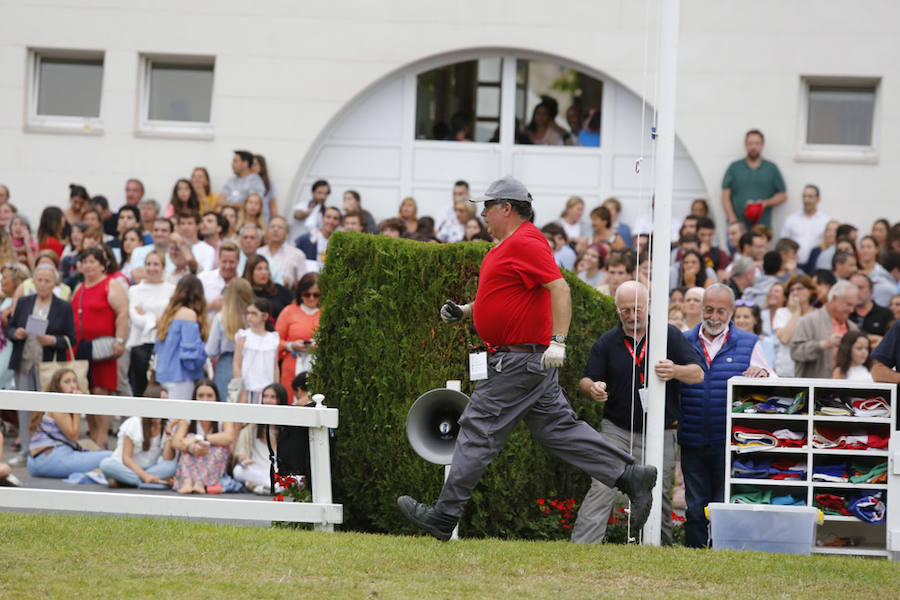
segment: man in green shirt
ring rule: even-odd
[[[761,154],[764,143],[764,135],[758,130],[749,130],[745,137],[746,157],[729,165],[722,182],[722,202],[729,224],[742,220],[750,227],[757,223],[750,222],[744,215],[746,205],[753,203],[762,203],[764,210],[762,216],[758,222],[771,227],[771,208],[786,201],[786,186],[777,166],[772,162],[762,159]]]

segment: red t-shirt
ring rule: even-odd
[[[530,343],[549,345],[552,326],[552,319],[549,292],[542,285],[561,277],[561,272],[555,262],[553,253],[543,234],[531,223],[525,222],[508,238],[488,252],[481,265],[478,289],[473,308],[473,319],[479,335],[483,341],[494,346]]]
[[[53,250],[60,259],[65,248],[63,244],[60,241],[53,237],[48,237],[39,245],[38,250],[40,251],[46,249]]]

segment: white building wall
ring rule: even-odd
[[[571,1],[557,12],[534,0],[434,2],[395,0],[385,4],[361,1],[184,1],[74,0],[64,3],[37,0],[13,0],[0,6],[4,35],[0,49],[0,180],[12,188],[13,202],[34,218],[47,203],[65,204],[68,182],[82,182],[92,194],[105,193],[115,206],[122,201],[125,178],[136,175],[147,183],[148,195],[167,202],[174,180],[200,164],[210,167],[215,189],[229,176],[231,150],[244,147],[265,154],[284,205],[301,179],[298,167],[343,107],[373,84],[423,58],[476,47],[525,48],[589,65],[640,94],[644,84],[644,46],[649,33],[650,66],[655,63],[655,1],[651,1],[651,22],[645,22],[646,3],[628,0]],[[676,128],[711,194],[716,196],[726,164],[742,155],[743,132],[755,126],[767,133],[766,155],[780,166],[788,183],[789,205],[779,210],[781,217],[798,207],[801,184],[811,181],[821,185],[824,211],[866,227],[880,215],[897,221],[898,210],[890,192],[900,147],[895,135],[900,108],[896,86],[900,3],[885,0],[856,4],[836,0],[682,1]],[[879,155],[877,164],[802,162],[796,160],[802,75],[880,76]],[[26,56],[28,47],[105,49],[101,135],[36,133],[25,131]],[[212,55],[216,56],[212,141],[136,137],[137,76],[140,52]]]

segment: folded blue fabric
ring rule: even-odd
[[[868,523],[878,524],[884,522],[886,514],[886,504],[882,499],[884,494],[880,491],[874,494],[863,494],[852,498],[848,498],[848,509],[852,515]]]
[[[780,496],[773,496],[771,499],[771,505],[794,506],[801,506],[806,505],[805,498],[797,498],[790,494]]]
[[[773,460],[771,457],[756,456],[758,457],[749,456],[745,458],[736,458],[732,464],[732,476],[744,478],[768,478]]]

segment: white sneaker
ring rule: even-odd
[[[252,490],[254,494],[265,496],[271,495],[270,489],[269,485],[260,484],[255,486]]]
[[[9,466],[23,466],[26,462],[26,455],[23,453],[19,453],[10,458],[8,462]]]
[[[22,482],[14,474],[10,474],[4,479],[0,481],[0,485],[6,486],[17,487],[22,487]]]

